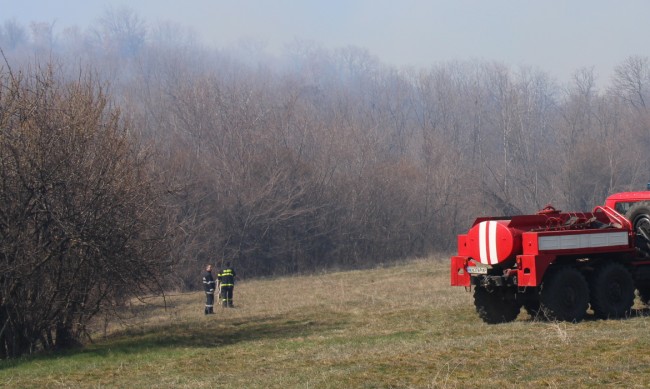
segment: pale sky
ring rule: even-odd
[[[542,70],[561,81],[568,81],[575,70],[583,67],[594,68],[600,85],[608,84],[613,68],[631,55],[650,57],[650,1],[646,0],[429,0],[328,0],[324,1],[294,0],[131,0],[0,0],[0,22],[13,19],[26,26],[32,21],[56,22],[55,32],[74,25],[84,28],[93,24],[108,8],[126,6],[147,22],[172,21],[194,30],[202,43],[219,48],[235,45],[240,39],[251,39],[263,43],[270,54],[280,54],[285,45],[298,40],[314,42],[331,49],[353,45],[366,49],[384,63],[398,67],[411,66],[419,68],[450,60],[484,60],[501,62],[516,70],[522,65]]]

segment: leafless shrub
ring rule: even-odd
[[[64,348],[77,344],[91,318],[114,302],[129,296],[160,291],[159,272],[167,260],[161,239],[164,233],[154,193],[146,175],[147,159],[134,145],[116,109],[109,108],[107,95],[91,75],[81,75],[76,82],[59,82],[52,66],[15,74],[6,69],[0,76],[0,357],[16,356],[39,349]]]

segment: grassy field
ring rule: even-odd
[[[317,275],[241,282],[235,289],[235,309],[217,309],[216,315],[203,316],[204,293],[170,295],[165,311],[160,300],[152,299],[148,305],[134,305],[132,309],[141,313],[141,318],[112,324],[94,336],[94,342],[82,350],[59,355],[0,362],[0,385],[6,387],[65,388],[436,388],[497,387],[650,387],[650,318],[637,301],[634,317],[623,320],[595,320],[590,317],[578,324],[534,321],[523,310],[516,322],[499,325],[485,325],[475,314],[471,295],[462,288],[449,287],[447,258],[430,258],[392,267]]]

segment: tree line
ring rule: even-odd
[[[91,317],[128,297],[174,289],[198,289],[202,264],[229,260],[247,277],[368,266],[455,249],[457,234],[465,231],[477,216],[534,212],[549,203],[566,210],[589,210],[613,192],[643,188],[649,179],[646,151],[650,145],[650,112],[648,108],[650,64],[646,56],[623,58],[608,86],[599,85],[593,69],[577,69],[572,80],[562,86],[544,71],[524,67],[514,70],[498,62],[468,61],[437,63],[422,69],[390,67],[358,46],[329,50],[312,43],[293,42],[282,56],[271,56],[250,43],[219,51],[197,44],[190,31],[166,22],[153,26],[126,9],[108,11],[91,30],[69,28],[57,33],[54,24],[32,23],[28,29],[10,20],[0,26],[0,44],[5,62],[0,68],[0,184],[1,292],[0,334],[5,356],[17,355],[35,348],[50,348],[78,341]]]

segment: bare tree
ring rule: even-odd
[[[615,75],[613,81],[614,86],[621,97],[635,108],[645,110],[647,107],[650,90],[650,63],[647,57],[633,56],[628,58],[620,65],[615,68]]]
[[[51,53],[55,43],[54,27],[55,23],[37,22],[32,22],[30,26],[32,38],[32,43],[36,51],[40,52]]]
[[[126,297],[162,292],[160,269],[170,263],[164,241],[165,229],[152,187],[149,182],[145,155],[138,150],[121,121],[119,111],[109,108],[107,97],[92,77],[85,76],[72,83],[60,83],[51,67],[26,74],[7,71],[0,74],[0,193],[0,293],[0,356],[15,356],[41,349],[70,347],[78,343],[92,317]]]
[[[117,51],[121,56],[129,58],[136,56],[144,46],[147,32],[145,21],[138,16],[133,10],[127,7],[120,7],[118,8],[108,8],[99,20],[101,28],[99,33],[106,48],[111,48]]]
[[[19,24],[16,20],[6,20],[0,29],[0,47],[6,50],[12,50],[16,49],[20,46],[26,44],[28,40],[28,35],[24,27]]]

